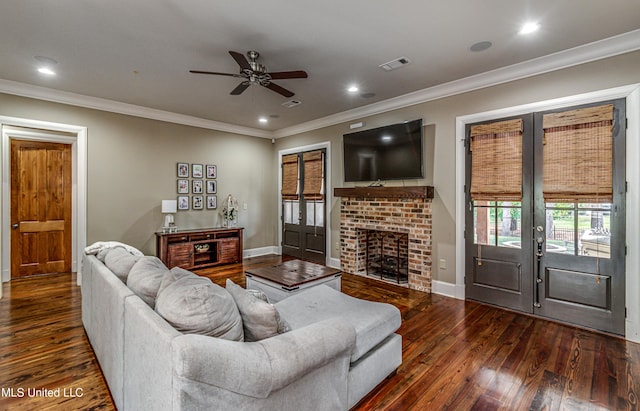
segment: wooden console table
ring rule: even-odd
[[[172,233],[156,232],[156,254],[169,269],[176,266],[187,269],[201,268],[218,265],[234,263],[242,261],[242,240],[243,228],[209,228],[205,229],[182,230]]]

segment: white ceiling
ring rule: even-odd
[[[394,0],[255,1],[185,0],[145,0],[113,1],[96,0],[16,1],[4,1],[0,10],[0,92],[36,86],[267,131],[276,131],[418,91],[634,31],[640,28],[640,1],[636,0]],[[260,60],[271,71],[306,70],[310,78],[274,82],[296,93],[293,98],[303,104],[287,109],[280,104],[291,100],[260,86],[251,86],[240,97],[228,94],[241,81],[237,78],[191,74],[190,69],[236,73],[239,68],[227,51],[257,50],[262,54]],[[37,72],[38,61],[33,56],[45,56],[56,60],[56,76],[45,76]],[[377,66],[403,56],[412,63],[389,73]],[[541,30],[529,36],[518,35],[519,26],[529,20],[540,22]],[[494,43],[487,51],[471,52],[469,46],[481,41]],[[356,83],[361,91],[349,95],[346,87]],[[257,123],[260,116],[268,116],[268,124]],[[632,48],[640,48],[635,35]]]

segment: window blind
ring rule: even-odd
[[[471,126],[470,133],[470,147],[472,160],[471,171],[471,196],[474,201],[522,201],[522,143],[523,123],[521,118]]]
[[[299,191],[298,187],[299,181],[299,175],[298,154],[290,154],[282,157],[282,186],[281,193],[283,200],[299,200]]]
[[[612,150],[613,104],[598,106],[543,115],[543,194],[545,202],[613,203],[612,170]]]
[[[306,200],[322,200],[324,197],[324,177],[323,162],[324,153],[321,151],[303,152],[304,176],[303,195]]]

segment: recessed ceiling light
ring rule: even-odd
[[[532,33],[536,31],[540,28],[540,24],[536,22],[529,22],[524,24],[521,28],[519,32],[519,34],[528,34]]]
[[[39,69],[38,67],[38,72],[42,74],[49,75],[51,76],[56,74],[54,71],[47,67],[40,67]]]
[[[353,85],[351,86],[346,90],[351,93],[354,93],[360,90],[359,89],[357,86]]]
[[[268,119],[265,117],[260,117],[259,120],[260,123],[264,123],[263,124],[268,122]]]

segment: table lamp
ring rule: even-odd
[[[163,233],[177,232],[177,228],[175,224],[174,219],[173,213],[177,212],[177,200],[162,200],[161,210],[164,215],[165,213],[164,224],[162,228]]]

